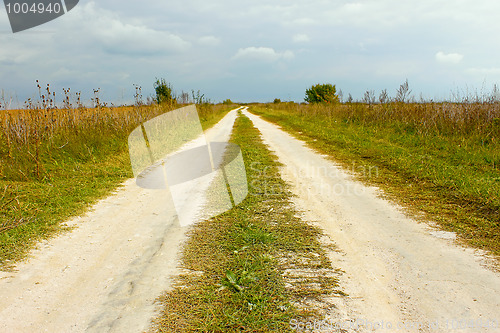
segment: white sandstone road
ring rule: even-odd
[[[453,240],[454,234],[441,231],[406,217],[402,211],[391,203],[381,198],[377,189],[365,186],[355,181],[330,160],[306,147],[304,143],[292,137],[275,126],[245,111],[262,134],[264,141],[278,157],[283,166],[282,177],[294,186],[296,206],[304,212],[306,218],[322,228],[338,247],[338,252],[331,252],[332,264],[345,272],[341,277],[340,286],[350,296],[333,299],[337,308],[331,311],[332,316],[322,323],[327,329],[337,322],[348,331],[374,332],[500,332],[500,275],[486,267],[484,257],[472,250],[457,246]]]
[[[77,228],[40,245],[38,249],[31,253],[29,261],[19,264],[14,273],[0,272],[0,332],[11,333],[49,332],[54,333],[83,332],[141,332],[147,329],[157,310],[155,300],[164,291],[169,289],[172,279],[177,273],[177,256],[180,245],[185,238],[185,228],[181,228],[176,218],[176,211],[167,191],[143,189],[137,186],[134,179],[130,179],[112,195],[96,204],[90,212],[66,223]],[[209,142],[228,142],[237,113],[234,109],[215,126],[204,134]],[[186,195],[186,204],[192,212],[197,209],[189,199],[199,194]]]
[[[483,256],[454,244],[452,234],[442,232],[408,218],[394,205],[379,197],[377,190],[356,182],[331,161],[307,148],[303,143],[257,117],[245,112],[262,132],[265,141],[285,166],[281,174],[290,183],[297,196],[294,200],[307,218],[323,229],[339,249],[330,253],[334,267],[342,268],[341,287],[350,296],[333,298],[330,323],[339,323],[349,332],[500,332],[500,276],[487,268]],[[147,329],[156,309],[154,299],[169,288],[172,277],[177,274],[176,262],[178,249],[185,237],[184,230],[176,226],[175,210],[167,192],[138,188],[133,180],[129,180],[111,196],[101,201],[87,214],[68,222],[76,229],[40,245],[27,262],[19,265],[14,273],[0,272],[0,332],[140,332]],[[206,135],[209,141],[227,141],[237,114],[234,110]]]

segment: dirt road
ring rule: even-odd
[[[322,228],[338,247],[338,252],[330,253],[334,265],[345,271],[339,285],[350,297],[332,299],[337,308],[324,323],[328,329],[330,324],[339,323],[349,331],[372,332],[500,332],[500,275],[485,267],[484,257],[472,250],[463,248],[454,243],[454,234],[440,231],[406,217],[399,208],[380,197],[377,189],[364,186],[354,180],[331,161],[307,148],[301,141],[295,139],[268,122],[246,112],[262,134],[265,141],[285,166],[282,170],[283,178],[292,184],[298,208],[304,211],[306,218]],[[366,170],[375,176],[376,170]]]
[[[487,268],[482,255],[454,244],[454,234],[442,232],[406,217],[399,208],[379,197],[377,189],[363,186],[326,158],[306,148],[304,144],[274,126],[246,112],[262,133],[265,141],[285,166],[282,170],[283,177],[294,186],[297,207],[303,210],[306,218],[322,228],[339,249],[330,253],[334,266],[342,268],[341,288],[350,296],[332,298],[331,316],[326,323],[339,323],[350,332],[500,332],[500,276]],[[15,273],[0,273],[0,332],[139,332],[147,328],[156,310],[154,299],[169,287],[172,277],[177,273],[176,262],[178,248],[184,238],[184,229],[176,226],[173,202],[157,191],[138,188],[133,180],[129,180],[113,195],[98,203],[91,212],[67,223],[78,227],[73,231],[40,245],[28,262],[20,264]],[[234,110],[207,134],[210,141],[227,141],[236,115]]]
[[[176,261],[178,249],[184,238],[185,228],[181,228],[176,220],[176,211],[167,191],[141,189],[131,178],[116,193],[95,205],[92,210],[84,216],[73,219],[67,224],[77,226],[75,230],[40,245],[38,250],[33,251],[28,262],[20,264],[14,273],[0,272],[0,332],[12,333],[31,332],[140,332],[147,329],[157,309],[154,303],[155,298],[169,288],[172,276],[177,274]],[[213,128],[205,133],[208,141],[228,141],[237,113],[233,110]],[[196,208],[190,199],[198,193],[185,196],[185,207],[194,219]]]

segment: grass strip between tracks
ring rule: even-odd
[[[315,317],[320,315],[318,308],[307,306],[305,300],[315,300],[321,303],[322,297],[341,292],[334,290],[337,286],[337,272],[333,270],[324,249],[329,246],[318,229],[300,220],[290,201],[291,195],[285,182],[280,178],[278,161],[261,141],[260,134],[247,117],[240,115],[236,121],[231,141],[240,146],[246,166],[249,194],[243,202],[231,210],[193,226],[188,234],[188,239],[182,251],[181,260],[182,274],[177,278],[174,288],[160,297],[163,308],[161,315],[156,319],[155,332],[291,332],[290,319]],[[274,191],[264,191],[265,187]]]

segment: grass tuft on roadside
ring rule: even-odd
[[[290,319],[322,316],[317,308],[302,306],[306,300],[315,299],[320,303],[325,296],[337,293],[337,272],[332,269],[331,264],[319,239],[322,234],[317,228],[301,221],[291,203],[287,184],[279,177],[279,164],[260,139],[260,134],[249,119],[240,115],[236,121],[231,141],[240,146],[246,166],[249,194],[241,204],[227,212],[194,225],[188,233],[188,239],[182,250],[181,265],[183,272],[176,280],[173,289],[159,298],[163,308],[161,315],[155,320],[154,332],[290,332]],[[265,187],[274,189],[272,193],[264,192]],[[286,272],[292,272],[291,276],[287,276]]]

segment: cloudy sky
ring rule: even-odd
[[[63,17],[28,31],[12,34],[4,7],[0,11],[0,88],[22,102],[36,93],[35,79],[51,84],[59,95],[67,87],[81,91],[88,101],[92,88],[102,88],[101,97],[108,102],[125,103],[133,98],[134,84],[142,85],[144,96],[152,95],[155,77],[165,78],[177,92],[199,90],[213,101],[221,101],[227,98],[241,102],[283,100],[303,101],[305,89],[315,83],[333,83],[346,95],[350,93],[356,98],[361,98],[365,90],[373,90],[378,94],[385,87],[393,97],[399,85],[407,78],[416,97],[439,99],[450,98],[452,92],[489,92],[494,84],[500,82],[499,0],[361,0],[357,1],[335,0],[149,0],[144,2],[128,0],[80,0],[79,5]]]

